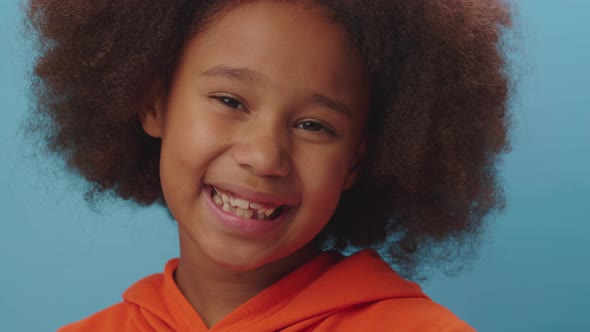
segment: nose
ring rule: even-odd
[[[259,176],[282,177],[287,176],[290,171],[290,157],[288,153],[288,133],[286,129],[270,121],[264,121],[260,119],[252,124],[243,128],[244,130],[238,131],[232,153],[233,160],[242,167]]]

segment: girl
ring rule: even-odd
[[[485,216],[501,207],[502,197],[495,170],[498,155],[507,149],[507,112],[508,82],[500,37],[511,21],[507,5],[499,1],[355,0],[152,1],[116,0],[91,2],[30,0],[27,7],[30,25],[36,33],[40,54],[36,64],[33,87],[37,100],[31,129],[44,128],[49,149],[65,159],[70,169],[90,182],[89,200],[108,193],[143,205],[162,204],[178,223],[180,258],[169,261],[163,272],[138,281],[123,294],[124,301],[79,322],[64,327],[61,331],[468,331],[474,329],[428,298],[416,284],[399,276],[414,276],[420,264],[447,255],[478,234]],[[398,268],[397,274],[372,249],[376,249]],[[340,251],[366,248],[347,258]]]

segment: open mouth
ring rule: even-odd
[[[273,220],[278,218],[282,214],[288,210],[288,205],[281,205],[279,206],[265,203],[251,202],[243,198],[237,196],[231,192],[223,191],[212,186],[211,197],[214,203],[220,207],[224,211],[245,219],[262,220]]]

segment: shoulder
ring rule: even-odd
[[[102,332],[113,331],[127,331],[129,324],[129,318],[131,315],[132,307],[127,303],[121,302],[96,313],[86,318],[74,323],[68,324],[57,331],[60,332],[67,332],[90,331]]]
[[[453,314],[452,312],[441,305],[429,299],[409,297],[411,298],[404,298],[387,299],[376,302],[358,305],[343,309],[326,318],[320,326],[326,331],[350,330],[355,331],[365,330],[376,331],[388,331],[393,330],[403,332],[475,332],[473,328]]]
[[[78,332],[85,331],[101,332],[124,331],[130,332],[139,331],[146,331],[150,330],[150,320],[154,320],[158,322],[151,322],[156,324],[161,320],[153,318],[158,315],[166,316],[163,312],[167,310],[165,303],[162,299],[161,294],[161,288],[163,284],[163,275],[160,273],[145,277],[137,282],[127,289],[123,296],[124,301],[97,312],[88,317],[76,322],[67,325],[58,330],[58,332]],[[173,266],[174,261],[168,265]]]
[[[318,327],[317,331],[365,330],[376,331],[388,331],[394,329],[401,332],[412,331],[428,332],[432,331],[453,332],[471,332],[475,330],[445,307],[437,303],[428,297],[417,283],[404,279],[379,257],[377,253],[371,250],[364,250],[343,260],[322,277],[321,287],[314,287],[314,293],[322,295],[330,294],[329,299],[317,300],[331,303],[332,309]],[[341,289],[348,289],[344,294]]]

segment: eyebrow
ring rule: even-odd
[[[312,100],[316,103],[333,110],[337,112],[345,115],[351,118],[353,114],[349,107],[343,103],[340,102],[332,99],[320,94],[315,94],[313,95],[312,96]]]
[[[210,78],[214,78],[218,77],[232,80],[247,81],[257,84],[260,84],[266,81],[270,81],[261,73],[248,68],[238,67],[233,67],[226,65],[219,65],[201,73],[200,76]],[[346,104],[330,98],[318,93],[314,93],[311,97],[311,101],[322,106],[330,109],[347,116],[351,118],[353,114],[351,110]]]
[[[264,75],[256,71],[246,68],[242,68],[232,67],[225,65],[219,65],[201,73],[201,76],[212,78],[219,77],[234,80],[250,81],[254,83],[260,83],[267,80]]]

